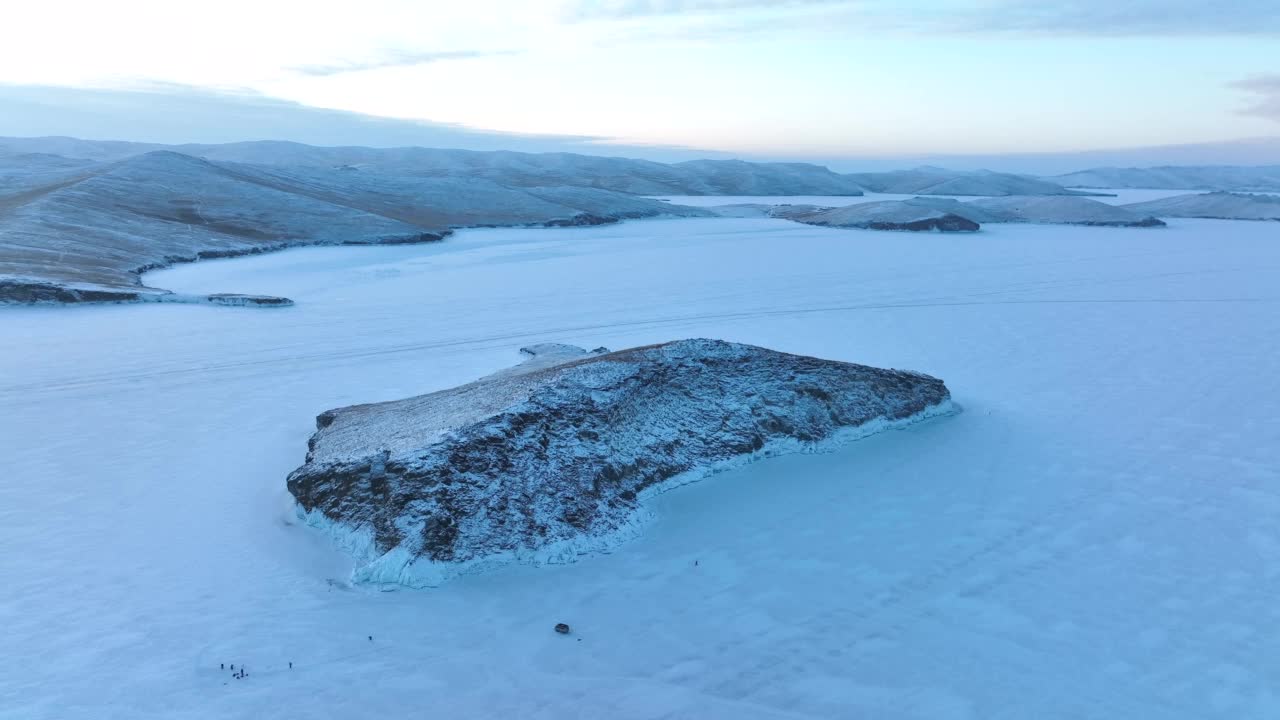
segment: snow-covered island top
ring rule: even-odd
[[[331,531],[357,558],[357,581],[432,586],[459,572],[513,560],[538,561],[567,560],[582,552],[605,549],[638,531],[643,496],[754,458],[856,437],[949,411],[951,399],[943,381],[921,374],[793,355],[741,344],[699,338],[608,353],[555,345],[530,348],[527,364],[460,387],[403,400],[331,410],[319,415],[305,464],[289,476],[288,486],[308,522]]]

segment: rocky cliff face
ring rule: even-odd
[[[430,586],[468,568],[515,560],[548,561],[607,546],[634,533],[643,496],[749,458],[812,447],[824,441],[847,439],[943,412],[949,407],[949,394],[942,381],[923,375],[780,353],[757,347],[712,340],[686,340],[610,353],[559,346],[532,348],[533,359],[525,365],[461,387],[404,400],[332,410],[319,415],[305,464],[290,475],[287,485],[309,523],[330,529],[357,557],[356,580]]]

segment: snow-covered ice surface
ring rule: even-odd
[[[1280,247],[1272,223],[1172,220],[1165,231],[1001,224],[972,235],[911,235],[817,228],[770,219],[700,219],[552,230],[472,230],[428,246],[312,248],[172,268],[147,281],[187,293],[222,291],[286,295],[298,304],[277,310],[167,304],[7,309],[0,313],[0,615],[6,671],[0,677],[0,718],[341,718],[362,717],[1043,719],[1280,717],[1280,383]],[[702,335],[822,357],[923,371],[946,380],[964,414],[861,440],[832,454],[783,456],[656,497],[657,522],[615,553],[552,567],[511,566],[428,591],[374,592],[347,587],[348,563],[326,536],[296,522],[283,479],[300,462],[319,410],[445,389],[516,362],[518,347],[547,341],[616,348]],[[248,664],[249,677],[236,681],[218,663]]]

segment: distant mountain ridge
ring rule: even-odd
[[[159,150],[169,150],[217,162],[237,162],[257,165],[359,170],[411,177],[466,177],[486,179],[512,187],[528,187],[573,185],[641,195],[862,195],[862,188],[853,180],[821,166],[803,163],[762,163],[733,160],[698,160],[669,164],[645,160],[564,153],[537,153],[421,148],[320,147],[281,141],[260,141],[213,145],[186,145],[170,146],[136,143],[88,141],[71,138],[0,138],[0,165],[5,155],[38,153],[99,162],[116,161]]]
[[[895,194],[967,196],[1038,196],[1106,194],[1082,189],[1138,188],[1246,191],[1280,191],[1280,166],[1201,166],[1133,168],[1098,168],[1049,177],[980,170],[961,171],[929,166],[886,172],[838,173],[818,164],[787,162],[751,162],[740,160],[692,160],[674,163],[563,152],[536,153],[495,150],[467,150],[418,147],[378,148],[355,146],[316,146],[286,141],[252,141],[221,144],[171,145],[51,137],[43,138],[0,138],[0,192],[15,185],[15,174],[52,173],[85,168],[162,149],[215,161],[295,168],[340,169],[421,178],[467,177],[488,180],[511,187],[580,186],[640,195],[855,196],[868,192]]]
[[[920,167],[915,169],[887,172],[846,174],[865,189],[875,192],[897,194],[973,196],[1089,195],[1094,193],[1070,190],[1060,184],[1027,176],[989,171],[955,171],[932,167]]]
[[[1173,189],[1221,191],[1251,191],[1280,192],[1280,165],[1264,166],[1173,166],[1138,168],[1104,167],[1044,178],[1045,180],[1069,187],[1092,188],[1116,188]]]

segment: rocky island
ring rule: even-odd
[[[1083,197],[1067,196],[1002,196],[963,201],[952,198],[928,197],[866,202],[831,208],[800,205],[737,204],[712,209],[724,217],[770,217],[829,227],[901,231],[973,232],[988,223],[1068,224],[1113,227],[1163,227],[1165,223],[1132,207],[1119,207]]]
[[[356,557],[355,581],[431,587],[459,573],[513,561],[541,562],[566,561],[581,553],[607,549],[639,531],[644,515],[640,504],[644,497],[720,469],[769,455],[806,450],[951,411],[950,396],[943,382],[930,376],[783,353],[731,342],[695,339],[609,352],[602,348],[590,352],[569,346],[540,346],[526,350],[531,359],[519,367],[455,388],[403,400],[331,410],[319,415],[305,463],[288,477],[288,487],[307,523],[327,530]]]

